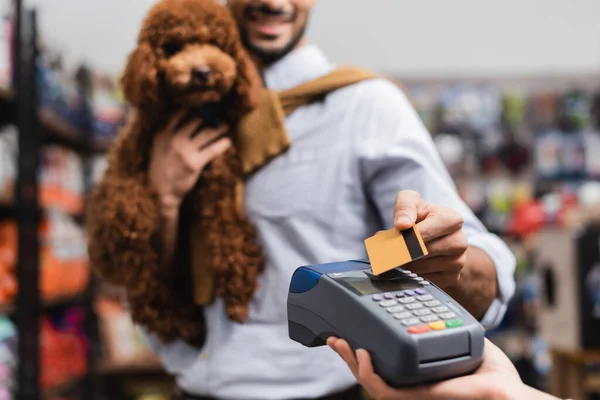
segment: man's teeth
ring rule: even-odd
[[[287,17],[286,15],[274,16],[266,15],[257,12],[252,16],[254,21],[263,24],[268,25],[272,25],[282,23],[286,21]]]

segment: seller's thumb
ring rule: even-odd
[[[409,228],[415,224],[419,205],[422,200],[420,194],[414,191],[406,190],[398,193],[396,197],[394,209],[394,224],[397,229],[404,230]]]

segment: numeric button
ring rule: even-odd
[[[415,311],[413,311],[413,314],[417,316],[422,316],[426,315],[431,314],[431,310],[426,308],[422,308],[424,309],[419,309]]]
[[[437,300],[434,300],[423,303],[428,307],[436,307],[440,305],[441,303]]]
[[[452,319],[456,317],[456,314],[453,312],[449,312],[445,313],[439,314],[440,318],[445,319]]]
[[[397,313],[405,310],[404,306],[400,305],[395,305],[397,306],[394,306],[387,308],[387,311],[390,313]]]
[[[407,326],[414,325],[420,322],[419,321],[417,318],[409,318],[401,321],[403,325]]]
[[[389,307],[397,304],[396,300],[384,300],[386,301],[382,301],[378,304],[383,307]]]
[[[400,320],[405,319],[413,316],[410,314],[412,313],[404,311],[406,312],[403,312],[392,315],[395,316],[393,317]]]
[[[420,317],[421,321],[429,323],[428,322],[438,321],[438,317],[435,315],[426,315],[428,316]]]
[[[405,304],[414,303],[416,301],[414,297],[404,297],[406,298],[401,298],[398,300],[401,304]]]

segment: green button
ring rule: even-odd
[[[464,322],[463,321],[463,320],[459,318],[460,319],[455,319],[444,321],[446,322],[446,326],[450,328],[462,326]]]

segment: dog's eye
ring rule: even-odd
[[[162,48],[163,51],[166,57],[171,57],[181,51],[182,47],[183,46],[179,43],[166,43]]]

